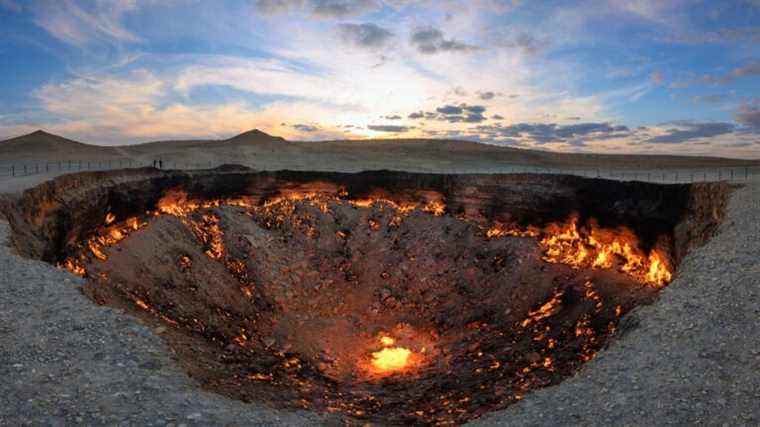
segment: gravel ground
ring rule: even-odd
[[[119,311],[94,305],[80,293],[81,279],[43,263],[18,257],[5,244],[9,230],[8,223],[1,221],[0,229],[0,323],[0,425],[160,425],[312,425],[327,422],[326,418],[309,413],[283,412],[231,400],[210,393],[200,392],[193,382],[171,360],[169,350],[155,332]]]
[[[653,306],[640,308],[623,319],[622,336],[577,375],[557,386],[528,395],[523,402],[475,422],[479,425],[678,425],[698,423],[710,425],[760,425],[760,220],[760,183],[754,183],[734,193],[726,220],[718,236],[686,258],[676,279]],[[187,376],[177,368],[157,333],[130,317],[112,309],[96,306],[79,293],[81,280],[46,264],[17,257],[5,244],[0,244],[0,378],[0,425],[301,425],[325,424],[333,420],[312,414],[276,411],[253,404],[244,404],[198,390]],[[0,220],[0,242],[7,240],[8,224]]]

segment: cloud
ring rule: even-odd
[[[707,138],[732,133],[735,129],[735,125],[731,123],[713,122],[700,123],[694,122],[684,122],[682,121],[673,123],[676,127],[668,129],[665,134],[659,135],[644,141],[645,143],[660,144],[678,144],[702,138]]]
[[[664,81],[664,75],[659,71],[655,71],[650,74],[650,79],[654,84],[659,85],[663,83]]]
[[[457,41],[453,39],[445,39],[442,31],[433,27],[425,27],[414,30],[409,41],[420,53],[427,54],[434,54],[440,52],[471,52],[479,49],[478,47]]]
[[[459,116],[458,115],[452,116],[445,116],[440,119],[446,121],[450,123],[479,123],[489,120],[481,113],[472,113]]]
[[[382,4],[376,0],[257,0],[255,4],[258,10],[262,13],[268,15],[306,10],[313,16],[323,18],[344,18],[350,16],[355,16],[381,8]]]
[[[139,42],[140,38],[125,28],[121,22],[123,15],[138,8],[137,0],[112,1],[108,2],[103,1],[88,3],[90,7],[86,9],[82,7],[73,0],[44,1],[41,6],[34,9],[35,23],[44,29],[54,37],[66,43],[81,47],[95,43],[102,43],[113,44],[121,42]]]
[[[437,113],[429,112],[417,111],[419,112],[414,112],[409,115],[408,117],[409,119],[418,120],[424,119],[431,120],[435,119],[439,116]]]
[[[417,119],[423,118],[449,122],[450,123],[478,123],[488,120],[483,114],[486,110],[486,107],[478,105],[459,104],[461,105],[445,105],[436,109],[436,113],[425,113],[421,112],[410,115],[410,118]]]
[[[310,0],[313,4],[313,14],[317,16],[326,17],[343,17],[357,15],[372,10],[377,9],[382,6],[376,0]]]
[[[301,124],[295,124],[291,126],[291,127],[297,130],[310,133],[319,131],[319,127],[313,125]]]
[[[444,115],[459,115],[465,113],[465,112],[478,114],[482,113],[486,111],[486,107],[478,105],[459,104],[461,105],[445,105],[436,109],[437,112]]]
[[[389,116],[388,116],[383,117],[387,120],[400,120],[403,118],[399,115],[391,115]]]
[[[491,100],[495,98],[497,94],[491,91],[487,91],[485,92],[478,92],[478,97],[482,100]]]
[[[626,136],[630,133],[630,129],[622,125],[613,125],[609,123],[598,123],[591,122],[569,125],[561,125],[554,123],[521,123],[505,126],[499,124],[493,125],[477,125],[476,130],[492,138],[525,138],[537,144],[558,143],[571,143],[577,146],[582,143],[578,139],[587,139],[592,140],[616,138]]]
[[[730,74],[730,78],[734,79],[738,78],[743,77],[755,76],[760,75],[760,60],[756,60],[742,67],[735,68]]]
[[[698,95],[692,97],[692,101],[696,103],[711,104],[718,104],[726,100],[727,96],[724,94],[712,94],[708,95]]]
[[[760,101],[755,100],[751,103],[747,103],[741,106],[735,117],[735,120],[744,127],[755,132],[760,133]]]
[[[551,43],[547,40],[537,38],[525,32],[517,34],[498,34],[494,35],[494,44],[500,47],[510,49],[516,49],[523,53],[524,55],[531,56],[539,54],[545,51],[549,48]]]
[[[729,72],[722,76],[708,75],[703,76],[703,80],[709,83],[720,83],[725,84],[730,83],[740,78],[756,76],[760,75],[760,60],[755,60],[743,66],[734,68]]]
[[[446,115],[455,115],[462,114],[464,110],[463,109],[463,108],[459,106],[450,105],[446,105],[438,108],[435,110],[439,113]]]
[[[490,117],[493,119],[496,120],[503,120],[504,118],[503,116],[496,114]]]
[[[374,49],[383,47],[393,37],[393,33],[386,29],[372,23],[356,24],[347,23],[338,25],[339,34],[344,42],[363,48]]]
[[[713,31],[688,31],[684,30],[676,31],[661,38],[661,40],[668,43],[693,45],[714,44],[727,44],[741,42],[751,42],[755,43],[760,41],[760,27],[733,28],[726,28]]]
[[[472,113],[479,114],[483,113],[486,111],[486,107],[478,105],[467,105],[465,104],[461,107],[466,111]]]
[[[404,133],[414,129],[414,127],[394,125],[369,125],[366,127],[370,130],[378,132],[395,133]]]
[[[260,12],[266,14],[275,14],[289,12],[304,7],[305,3],[305,0],[256,0],[255,5]]]

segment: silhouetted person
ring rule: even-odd
[[[163,169],[163,161],[161,160],[157,161],[159,162],[159,169]]]
[[[157,162],[154,158],[153,163],[153,167],[156,168],[157,166]]]

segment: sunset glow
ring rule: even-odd
[[[757,27],[760,11],[757,2],[738,1],[731,7],[711,2],[586,0],[558,5],[542,1],[496,0],[457,1],[367,0],[236,0],[213,2],[125,0],[56,2],[1,0],[0,19],[3,35],[0,45],[8,74],[0,86],[0,139],[42,129],[88,143],[110,145],[170,139],[225,138],[253,128],[294,140],[390,138],[453,138],[517,147],[577,152],[703,154],[758,158],[760,123]]]

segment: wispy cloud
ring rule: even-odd
[[[35,16],[35,22],[53,36],[66,43],[81,47],[94,43],[139,42],[139,37],[124,27],[121,20],[125,14],[138,8],[138,0],[114,0],[93,2],[87,9],[73,0],[57,0],[51,1],[43,0],[38,6],[33,9]]]
[[[382,2],[378,0],[256,0],[255,4],[260,13],[267,14],[274,14],[298,12],[307,12],[313,16],[325,18],[343,18],[351,16],[355,16],[369,11],[376,10],[382,7]]]
[[[441,52],[461,52],[465,53],[475,51],[479,49],[478,47],[452,39],[445,38],[443,32],[439,29],[432,27],[423,27],[413,31],[410,40],[411,44],[420,52],[424,54],[433,54]]]
[[[354,24],[350,23],[345,23],[338,26],[339,33],[343,40],[349,44],[363,48],[374,49],[380,48],[386,45],[390,39],[394,36],[392,32],[373,23]]]

